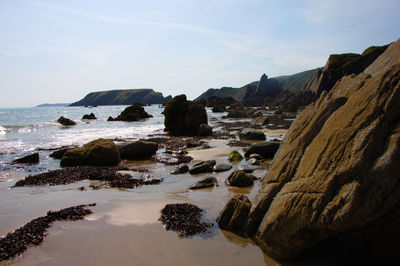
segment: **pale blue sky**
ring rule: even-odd
[[[400,0],[363,1],[341,0],[309,0],[293,1],[257,0],[153,0],[139,1],[117,0],[112,1],[96,0],[0,0],[0,107],[33,106],[42,103],[71,102],[82,99],[88,92],[121,88],[152,88],[166,95],[186,94],[192,100],[207,89],[228,86],[239,87],[258,79],[264,73],[271,77],[299,72],[324,65],[330,53],[361,52],[370,45],[384,45],[400,38]]]

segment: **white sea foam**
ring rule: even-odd
[[[2,126],[0,126],[0,135],[2,135],[6,134],[7,130],[7,129]]]

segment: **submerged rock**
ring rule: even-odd
[[[204,178],[203,179],[197,182],[197,183],[190,187],[191,190],[195,190],[199,189],[208,188],[216,186],[218,186],[218,182],[216,178],[212,176]]]
[[[39,162],[39,153],[34,153],[29,155],[28,155],[21,158],[15,159],[13,162],[13,164],[38,164]]]
[[[135,160],[136,159],[145,159],[149,158],[155,154],[157,152],[158,148],[158,144],[155,142],[144,141],[138,140],[140,141],[130,142],[118,144],[118,148],[120,153],[121,159]]]
[[[83,115],[82,119],[93,120],[97,119],[95,115],[92,113],[88,114]]]
[[[56,121],[59,123],[65,126],[77,125],[75,124],[77,123],[69,119],[62,116]]]
[[[180,166],[173,170],[170,174],[176,175],[183,174],[189,171],[189,166],[186,164],[184,164]]]
[[[196,164],[189,170],[190,175],[191,174],[197,174],[201,173],[212,172],[213,171],[213,167],[216,163],[216,161],[214,160],[211,160],[207,161],[203,161]]]
[[[118,165],[121,161],[120,154],[118,149],[114,142],[110,140],[100,138],[96,140],[90,142],[86,144],[82,147],[70,149],[66,151],[61,160],[60,163],[62,167],[71,166],[87,165],[92,166],[113,166]]]
[[[180,203],[178,204],[168,204],[161,210],[161,214],[160,221],[166,226],[166,230],[172,230],[178,232],[180,237],[184,237],[200,233],[204,233],[213,226],[213,223],[200,222],[202,209],[194,205],[187,203]]]
[[[255,179],[256,181],[257,179],[256,177],[241,170],[234,170],[236,171],[232,172],[226,180],[226,184],[230,186],[241,187],[248,187],[253,185]]]

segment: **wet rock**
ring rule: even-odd
[[[185,163],[189,163],[193,158],[189,156],[175,152],[169,153],[165,152],[163,153],[156,153],[154,158],[155,158],[156,161],[167,165],[173,165]]]
[[[88,114],[83,115],[82,119],[93,120],[97,119],[95,115],[92,113]]]
[[[275,116],[276,115],[280,115],[284,113],[280,110],[278,110],[274,111]]]
[[[189,188],[192,190],[196,190],[199,189],[208,188],[216,186],[218,186],[218,182],[216,178],[212,176],[204,178]]]
[[[212,108],[212,112],[216,113],[221,112],[225,112],[226,110],[226,109],[225,105],[221,104],[220,104],[218,105],[217,105]]]
[[[213,171],[216,172],[221,172],[230,170],[232,167],[232,165],[225,163],[220,163],[216,164],[213,168]]]
[[[158,144],[155,142],[143,141],[139,140],[134,142],[121,143],[117,145],[122,160],[123,159],[132,160],[145,159],[149,158],[155,154],[157,152],[158,148]]]
[[[243,158],[243,157],[238,151],[234,150],[230,152],[228,158],[229,161],[232,162],[240,162]]]
[[[49,155],[51,157],[55,159],[61,159],[62,157],[69,149],[75,148],[77,148],[73,146],[69,146],[67,147],[63,147],[59,149],[56,150]]]
[[[243,171],[247,173],[251,173],[255,171],[255,170],[259,170],[264,169],[264,168],[258,165],[254,165],[242,164],[237,167],[237,170]]]
[[[179,136],[183,135],[188,136],[194,136],[198,134],[199,128],[201,124],[207,124],[207,116],[205,108],[200,104],[196,102],[188,101],[187,100],[185,95],[180,95],[175,97],[166,103],[165,108],[163,113],[165,117],[164,123],[165,129],[170,135],[175,136]]]
[[[44,216],[34,219],[25,225],[10,233],[0,239],[0,261],[9,260],[23,253],[29,246],[38,245],[44,240],[47,230],[53,222],[66,220],[69,221],[74,221],[79,220],[92,213],[92,211],[86,207],[95,206],[95,204],[90,204],[88,205],[81,205],[67,208],[56,211],[49,211],[46,216]]]
[[[268,117],[266,116],[260,116],[258,117],[253,119],[249,122],[253,125],[257,125],[262,126],[269,124],[269,122],[270,122]]]
[[[250,155],[255,153],[260,155],[268,159],[272,159],[279,148],[280,144],[280,142],[276,141],[269,141],[265,142],[257,143],[251,145],[247,151],[245,152],[245,156],[247,159]]]
[[[246,224],[247,218],[251,208],[251,203],[247,196],[243,195],[234,195],[228,202],[218,217],[217,222],[220,228],[221,229],[229,231],[234,232],[240,235],[244,235],[244,229]]]
[[[233,108],[235,109],[229,109],[227,110],[228,114],[227,113],[226,118],[249,118],[249,116],[245,110],[243,109],[237,108]]]
[[[185,165],[182,165],[173,170],[170,174],[179,175],[179,174],[183,174],[189,171],[189,166],[187,164],[183,164]]]
[[[39,153],[34,153],[29,155],[28,155],[21,158],[15,159],[13,162],[13,164],[38,164],[39,162]]]
[[[61,167],[72,166],[86,165],[95,166],[111,166],[118,165],[121,160],[119,151],[117,147],[113,141],[101,138],[90,142],[86,144],[82,147],[70,149],[64,154],[60,162]]]
[[[172,230],[178,232],[179,236],[183,237],[206,232],[210,228],[213,226],[213,223],[200,222],[202,209],[194,205],[187,203],[180,203],[178,204],[167,204],[161,211],[161,215],[160,220],[165,226],[167,230]]]
[[[137,103],[134,104],[126,108],[122,111],[120,115],[119,115],[115,118],[109,117],[107,121],[121,121],[132,122],[142,120],[147,118],[151,118],[153,116],[146,112],[141,104]]]
[[[241,170],[234,170],[236,171],[232,172],[226,180],[225,183],[230,186],[241,187],[248,187],[253,185],[254,181],[254,180],[258,179],[256,177]]]
[[[243,129],[239,134],[240,139],[257,140],[265,140],[266,138],[264,132],[258,130],[250,129]]]
[[[250,158],[246,163],[249,165],[260,165],[260,160],[259,160],[255,158]]]
[[[197,136],[211,136],[213,133],[212,128],[207,124],[204,123],[200,125],[198,131]]]
[[[152,185],[161,183],[163,180],[162,178],[142,179],[136,179],[132,178],[129,176],[125,175],[121,175],[116,178],[111,180],[109,183],[110,186],[116,188],[135,188],[144,185]]]
[[[62,116],[56,121],[59,123],[65,126],[77,125],[75,124],[77,123],[69,119]]]
[[[189,170],[190,175],[191,174],[197,174],[201,173],[212,172],[213,171],[213,167],[216,163],[216,161],[214,160],[211,160],[207,161],[203,161],[196,164]]]

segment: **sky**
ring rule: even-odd
[[[323,66],[330,54],[351,52],[360,53],[369,46],[387,44],[400,38],[400,0],[297,0],[280,1],[276,0],[121,0],[108,1],[102,0],[0,0],[0,107],[27,107],[45,103],[65,103],[77,101],[90,92],[114,89],[151,88],[166,95],[186,94],[189,99],[194,99],[209,88],[238,87],[259,79],[264,72],[270,77],[291,74]]]

